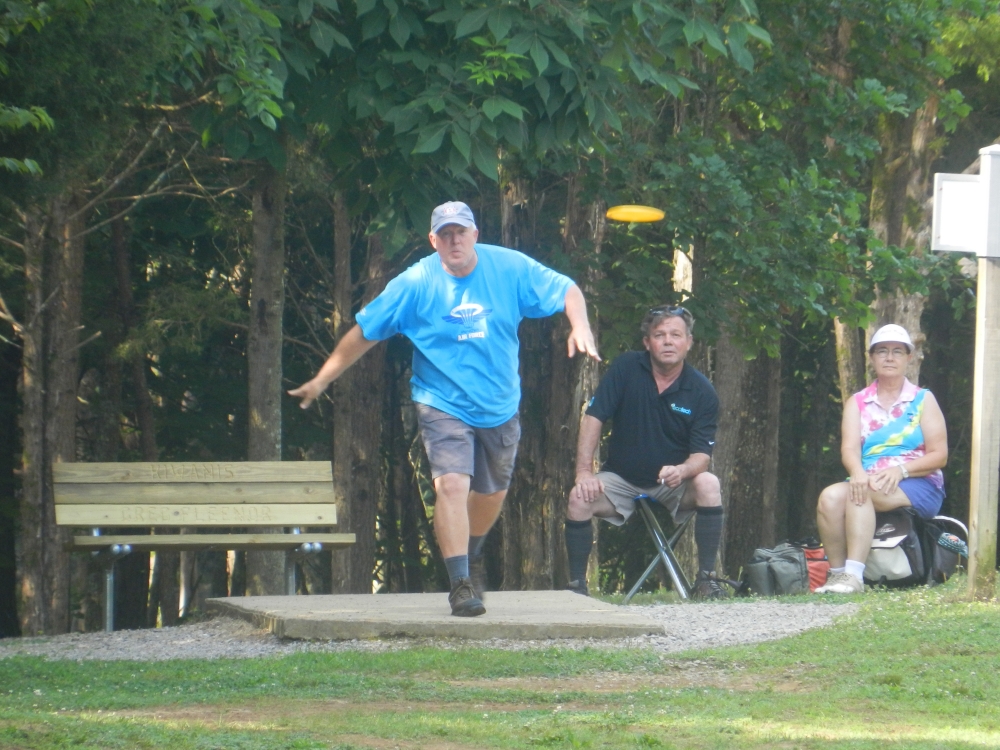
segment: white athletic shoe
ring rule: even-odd
[[[815,593],[825,593],[846,594],[863,593],[865,589],[863,582],[853,575],[845,572],[830,575],[825,585],[818,588]]]

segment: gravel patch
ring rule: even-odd
[[[651,618],[664,625],[664,634],[621,639],[526,640],[391,639],[314,642],[283,640],[244,621],[222,617],[168,628],[63,635],[47,637],[0,640],[0,659],[18,656],[41,656],[49,660],[118,660],[155,661],[175,659],[239,659],[283,656],[301,652],[388,651],[431,646],[450,649],[481,647],[516,650],[557,647],[574,649],[591,648],[648,648],[663,654],[779,639],[811,629],[833,625],[834,620],[855,614],[858,604],[790,603],[769,600],[749,602],[628,606],[628,610]]]

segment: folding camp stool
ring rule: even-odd
[[[675,590],[682,600],[689,599],[692,586],[686,577],[673,552],[674,547],[696,514],[694,510],[681,511],[687,515],[676,525],[674,533],[668,538],[659,523],[650,506],[655,500],[644,493],[634,497],[634,502],[639,515],[643,521],[656,549],[656,554],[645,571],[633,586],[623,600],[623,604],[627,604],[655,569],[658,563],[662,563],[668,574]]]

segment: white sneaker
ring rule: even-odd
[[[865,589],[863,582],[856,577],[845,572],[830,575],[825,585],[818,588],[815,593],[827,593],[844,594],[863,593]]]

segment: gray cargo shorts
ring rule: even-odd
[[[657,484],[652,487],[640,487],[629,482],[613,472],[602,472],[595,475],[604,485],[604,494],[614,506],[620,517],[616,516],[606,517],[602,519],[618,526],[623,525],[633,513],[635,509],[634,497],[643,493],[656,501],[670,512],[672,517],[676,522],[679,511],[684,516],[688,515],[687,511],[692,509],[681,509],[681,503],[691,480],[684,480],[675,488]]]
[[[465,474],[471,476],[471,489],[482,494],[491,494],[508,488],[512,477],[521,430],[518,414],[499,426],[488,428],[472,427],[456,417],[422,403],[415,403],[421,437],[429,460],[433,479],[448,473]]]

